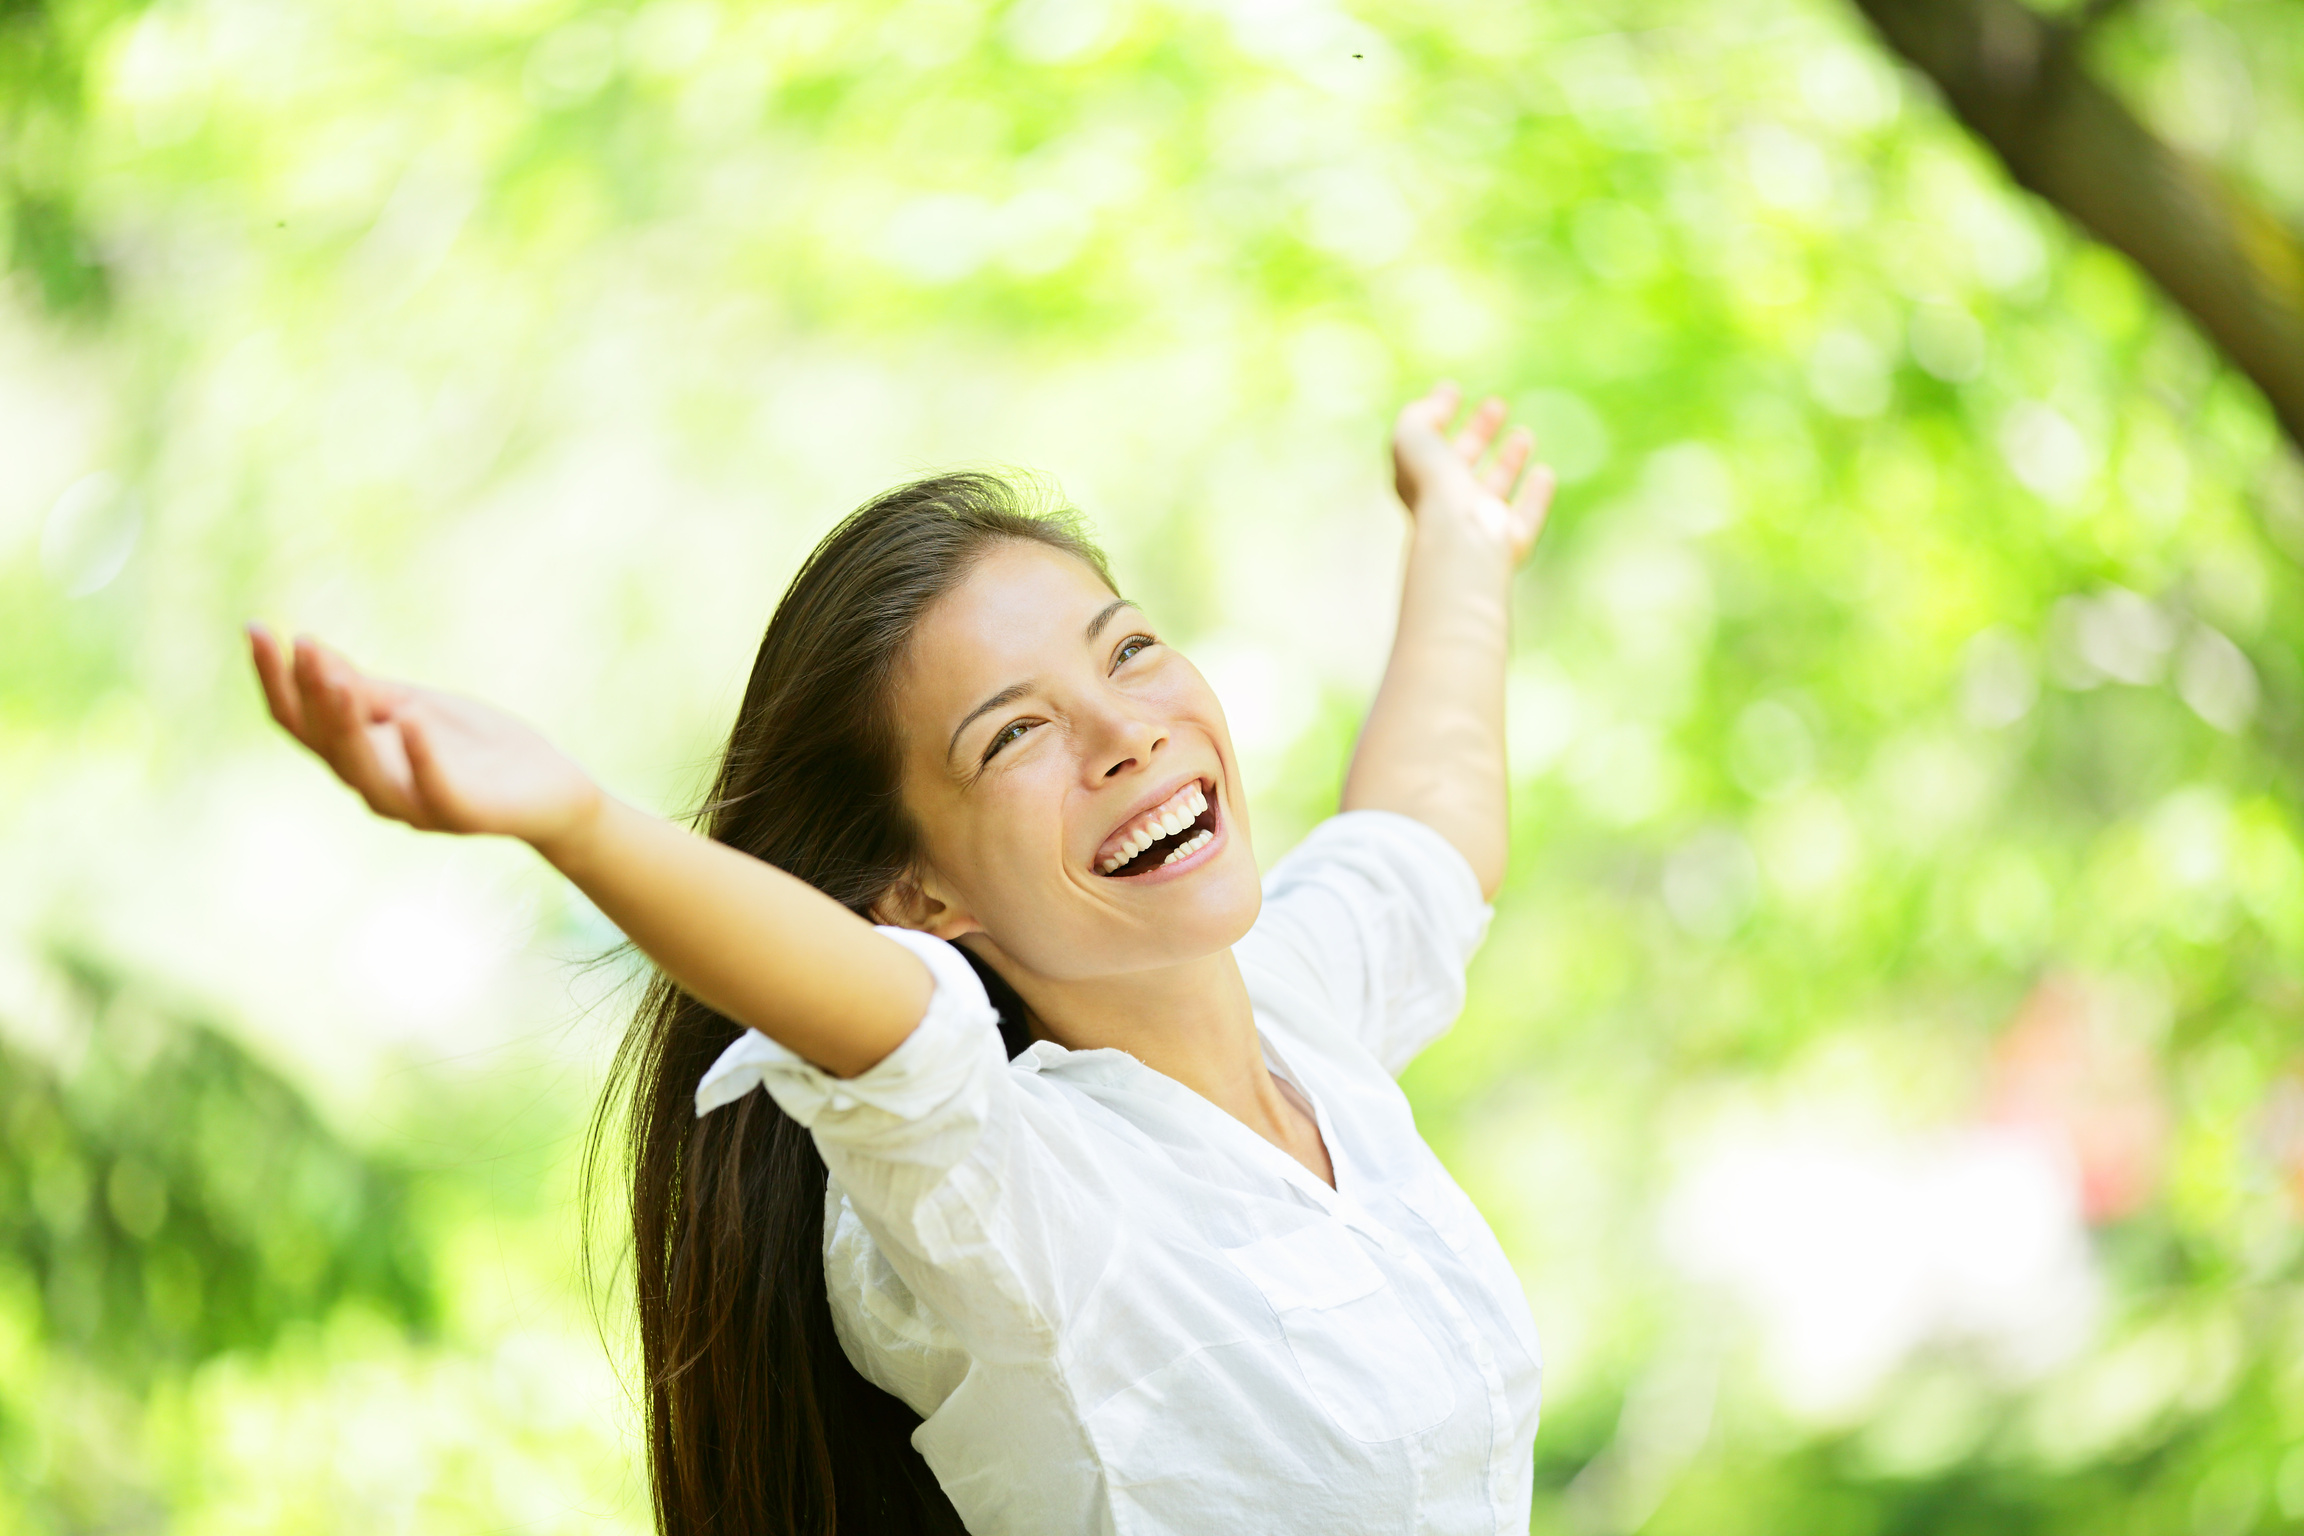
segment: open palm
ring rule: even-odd
[[[336,652],[309,638],[299,638],[288,653],[262,625],[248,626],[253,659],[273,717],[359,794],[376,813],[425,830],[512,835],[539,845],[570,829],[597,805],[601,791],[580,768],[523,721],[480,701],[362,673]]]
[[[1534,435],[1523,425],[1498,438],[1507,414],[1503,400],[1492,397],[1482,402],[1453,435],[1449,429],[1461,404],[1461,390],[1444,381],[1403,408],[1396,419],[1392,439],[1396,488],[1404,504],[1420,520],[1435,516],[1461,516],[1501,546],[1515,563],[1525,558],[1540,534],[1556,483],[1552,469],[1532,462]],[[1481,464],[1493,444],[1494,458]]]

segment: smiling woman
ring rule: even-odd
[[[1399,634],[1337,815],[1259,881],[1228,724],[1205,679],[1114,586],[1101,558],[1063,515],[1033,514],[995,477],[946,475],[890,491],[841,523],[798,572],[769,625],[698,837],[614,800],[528,728],[484,704],[365,676],[309,639],[288,654],[252,625],[253,654],[276,717],[382,813],[424,828],[520,836],[586,892],[660,968],[619,1059],[593,1148],[627,1147],[656,1515],[662,1531],[1524,1531],[1540,1371],[1525,1302],[1492,1235],[1422,1141],[1392,1075],[1453,1021],[1502,867],[1506,585],[1538,532],[1552,482],[1490,400],[1451,438],[1458,396],[1446,386],[1403,410],[1394,434],[1396,484],[1415,521]]]

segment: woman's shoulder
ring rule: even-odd
[[[1322,821],[1272,867],[1263,882],[1263,904],[1255,923],[1236,949],[1244,966],[1266,967],[1322,959],[1334,939],[1362,937],[1370,925],[1412,913],[1432,918],[1462,938],[1467,955],[1484,933],[1491,911],[1469,862],[1444,836],[1417,819],[1383,809],[1345,810]]]
[[[1327,818],[1274,866],[1264,881],[1264,904],[1255,925],[1234,948],[1252,1003],[1295,1033],[1314,1040],[1350,1036],[1394,1072],[1450,1023],[1462,1005],[1464,968],[1484,936],[1492,913],[1469,863],[1441,834],[1413,818],[1382,810],[1355,810]]]
[[[1388,883],[1410,886],[1484,906],[1477,876],[1463,854],[1446,837],[1421,819],[1391,810],[1366,808],[1340,811],[1317,823],[1271,870],[1264,881],[1268,894],[1340,866]]]

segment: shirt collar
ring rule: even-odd
[[[1257,1034],[1268,1065],[1293,1084],[1311,1105],[1340,1187],[1334,1190],[1281,1151],[1181,1084],[1161,1076],[1132,1055],[1114,1047],[1072,1050],[1050,1040],[1038,1040],[1009,1062],[1011,1069],[1084,1084],[1149,1086],[1155,1094],[1171,1090],[1192,1100],[1195,1114],[1205,1110],[1242,1151],[1261,1157],[1320,1207],[1349,1217],[1359,1209],[1354,1196],[1365,1178],[1345,1154],[1321,1089],[1286,1058],[1260,1018]]]
[[[1010,1069],[1051,1076],[1094,1081],[1119,1081],[1132,1071],[1150,1071],[1136,1057],[1116,1048],[1072,1050],[1050,1040],[1038,1040],[1010,1061]]]

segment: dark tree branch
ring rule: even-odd
[[[1964,124],[1994,150],[2017,182],[2057,207],[2096,238],[2132,259],[2262,391],[2287,436],[2304,448],[2304,239],[2198,159],[2162,141],[2081,65],[2076,28],[2041,17],[2019,0],[1854,0],[1892,49],[1933,80]]]

